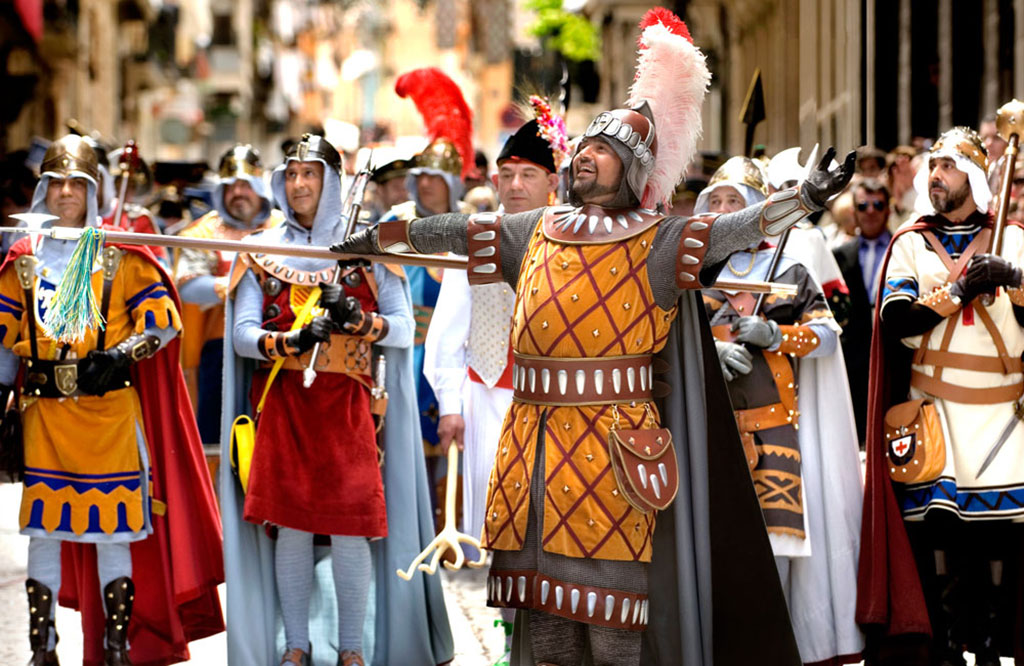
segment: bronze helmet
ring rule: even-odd
[[[420,168],[434,169],[453,174],[457,176],[461,174],[463,165],[461,157],[454,143],[444,138],[440,138],[432,142],[420,153],[415,157],[414,166]]]
[[[53,141],[46,151],[41,166],[41,172],[55,174],[62,178],[72,177],[72,172],[77,172],[85,175],[92,179],[94,183],[99,184],[99,172],[97,154],[84,138],[75,134],[70,134]]]
[[[331,143],[321,136],[306,133],[302,135],[301,140],[294,144],[287,150],[286,159],[295,159],[299,161],[309,161],[318,159],[322,160],[329,166],[340,173],[341,169],[341,158],[338,152]]]
[[[223,155],[219,163],[218,174],[222,179],[244,177],[248,176],[258,178],[262,176],[263,168],[259,152],[249,144],[236,144]]]

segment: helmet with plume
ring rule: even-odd
[[[401,97],[411,98],[424,120],[430,144],[416,158],[416,166],[444,171],[465,177],[474,166],[474,153],[472,143],[472,114],[457,83],[435,66],[413,70],[401,75],[396,82],[395,91]]]
[[[702,132],[701,109],[710,78],[703,53],[694,45],[686,24],[670,11],[663,8],[653,8],[646,13],[639,25],[641,31],[636,75],[625,107],[598,114],[585,133],[585,137],[600,137],[609,142],[623,161],[626,182],[631,193],[647,209],[661,203],[668,206],[676,186],[683,178]]]

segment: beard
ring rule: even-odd
[[[942,188],[943,192],[939,193],[933,192],[929,193],[930,200],[937,213],[943,214],[952,212],[960,208],[971,194],[970,184],[967,180],[959,189],[954,192],[950,193],[947,187],[941,182],[935,181],[931,184],[931,188],[937,186]]]
[[[237,220],[245,222],[250,222],[253,217],[255,217],[256,207],[247,199],[240,197],[236,197],[227,202],[225,206],[228,213]]]
[[[596,177],[588,182],[583,182],[574,179],[572,187],[572,194],[582,202],[586,202],[595,197],[599,197],[610,193],[613,194],[618,192],[619,188],[619,184],[609,185],[599,184]]]

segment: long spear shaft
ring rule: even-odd
[[[335,253],[326,247],[314,246],[266,244],[220,239],[208,239],[116,231],[104,229],[106,241],[130,245],[146,245],[198,250],[315,258],[335,261],[362,259],[373,262],[458,270],[467,270],[467,259],[440,256],[399,253],[380,255],[364,255]],[[712,288],[725,290],[788,295],[795,293],[795,286],[781,283],[718,280]],[[84,231],[82,227],[53,227],[37,230],[24,227],[0,227],[0,233],[34,233],[60,240],[78,240]]]

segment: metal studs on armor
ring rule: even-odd
[[[280,306],[275,303],[272,303],[264,310],[263,317],[265,321],[273,319],[277,317],[281,314],[281,310]]]
[[[349,286],[354,288],[360,286],[363,280],[361,273],[358,271],[353,271],[344,277],[344,283]]]
[[[283,286],[282,282],[276,278],[270,277],[263,282],[263,290],[266,295],[274,297],[281,293]]]

